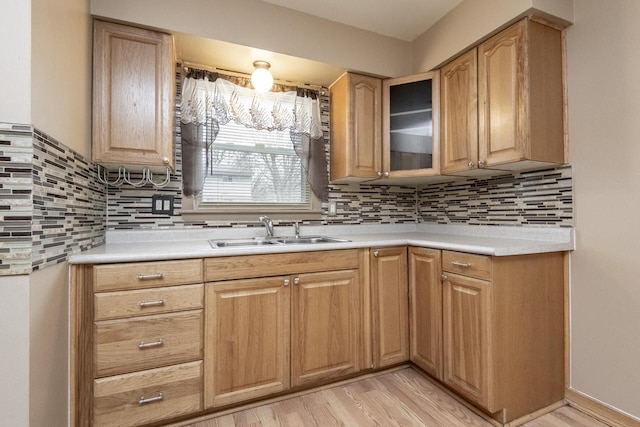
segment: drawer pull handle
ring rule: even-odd
[[[164,397],[163,393],[159,393],[157,396],[146,398],[144,396],[140,397],[139,401],[138,402],[139,405],[142,405],[155,402],[160,401],[164,399]]]
[[[141,301],[140,300],[139,305],[141,308],[158,306],[162,306],[165,304],[165,300],[163,299],[155,301]]]
[[[471,266],[471,264],[469,263],[464,263],[456,261],[454,261],[450,263],[454,266],[456,266],[464,268],[470,268]]]
[[[140,342],[138,346],[138,348],[142,350],[148,348],[156,347],[164,345],[163,344],[163,340],[161,337],[158,341],[146,343],[144,342]]]
[[[159,273],[155,274],[150,274],[146,275],[140,274],[137,276],[138,280],[145,280],[162,279],[163,277],[163,273]]]

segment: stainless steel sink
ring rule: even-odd
[[[210,245],[214,248],[235,247],[255,246],[268,245],[275,243],[269,240],[261,239],[233,239],[229,240],[209,240]]]
[[[349,242],[349,240],[342,239],[326,236],[275,236],[268,238],[261,237],[259,238],[238,239],[216,240],[209,240],[210,245],[214,248],[249,247],[253,246],[274,245],[305,244],[335,243],[344,242]]]
[[[328,243],[349,242],[349,240],[342,239],[325,236],[301,236],[297,237],[293,236],[279,237],[274,238],[278,243],[283,244],[309,244]]]

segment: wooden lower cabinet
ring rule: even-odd
[[[404,362],[409,361],[409,317],[408,313],[409,307],[407,270],[407,248],[403,247],[375,249],[371,251],[371,289],[373,301],[373,361],[375,369]]]
[[[442,314],[441,251],[423,248],[410,247],[408,255],[410,315],[410,358],[412,362],[437,379],[442,380],[443,371],[442,354]]]
[[[493,257],[443,251],[442,261],[443,277],[443,381],[454,390],[489,413],[498,421],[506,423],[562,400],[564,395],[564,253],[554,253]]]
[[[292,386],[301,386],[316,383],[354,373],[359,370],[359,333],[360,329],[359,278],[357,269],[344,271],[302,274],[293,278],[291,329],[291,376]]]
[[[493,367],[490,361],[491,355],[489,345],[490,341],[491,289],[489,283],[485,281],[455,274],[447,273],[443,283],[443,305],[444,382],[464,396],[492,412],[498,409],[494,405],[494,400],[489,392],[488,380],[491,376]]]
[[[202,361],[183,364],[98,379],[94,381],[94,420],[91,425],[95,427],[109,427],[138,426],[196,412],[202,410]]]
[[[234,280],[214,281],[205,284],[205,334],[204,403],[205,409],[218,408],[282,392],[294,388],[323,383],[358,372],[362,364],[362,291],[359,269],[360,256],[357,250],[237,257],[228,257],[225,263],[213,258],[206,263],[206,277],[226,277]],[[300,271],[294,274],[242,279],[236,278],[240,274],[268,274],[275,271]],[[252,264],[266,265],[266,269],[250,268]],[[310,267],[327,271],[309,272]],[[341,268],[334,271],[332,265]]]
[[[204,387],[206,408],[223,406],[283,391],[289,388],[289,344],[290,276],[283,276],[258,279],[227,281],[208,284],[206,288],[205,357],[206,370]]]

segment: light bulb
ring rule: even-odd
[[[255,68],[254,72],[252,73],[251,80],[252,84],[257,91],[262,92],[267,92],[272,88],[273,84],[273,77],[269,71],[270,65],[267,61],[255,61],[253,64]]]

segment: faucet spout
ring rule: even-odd
[[[271,219],[267,216],[259,216],[259,221],[266,227],[267,235],[268,238],[273,237],[273,223]]]

